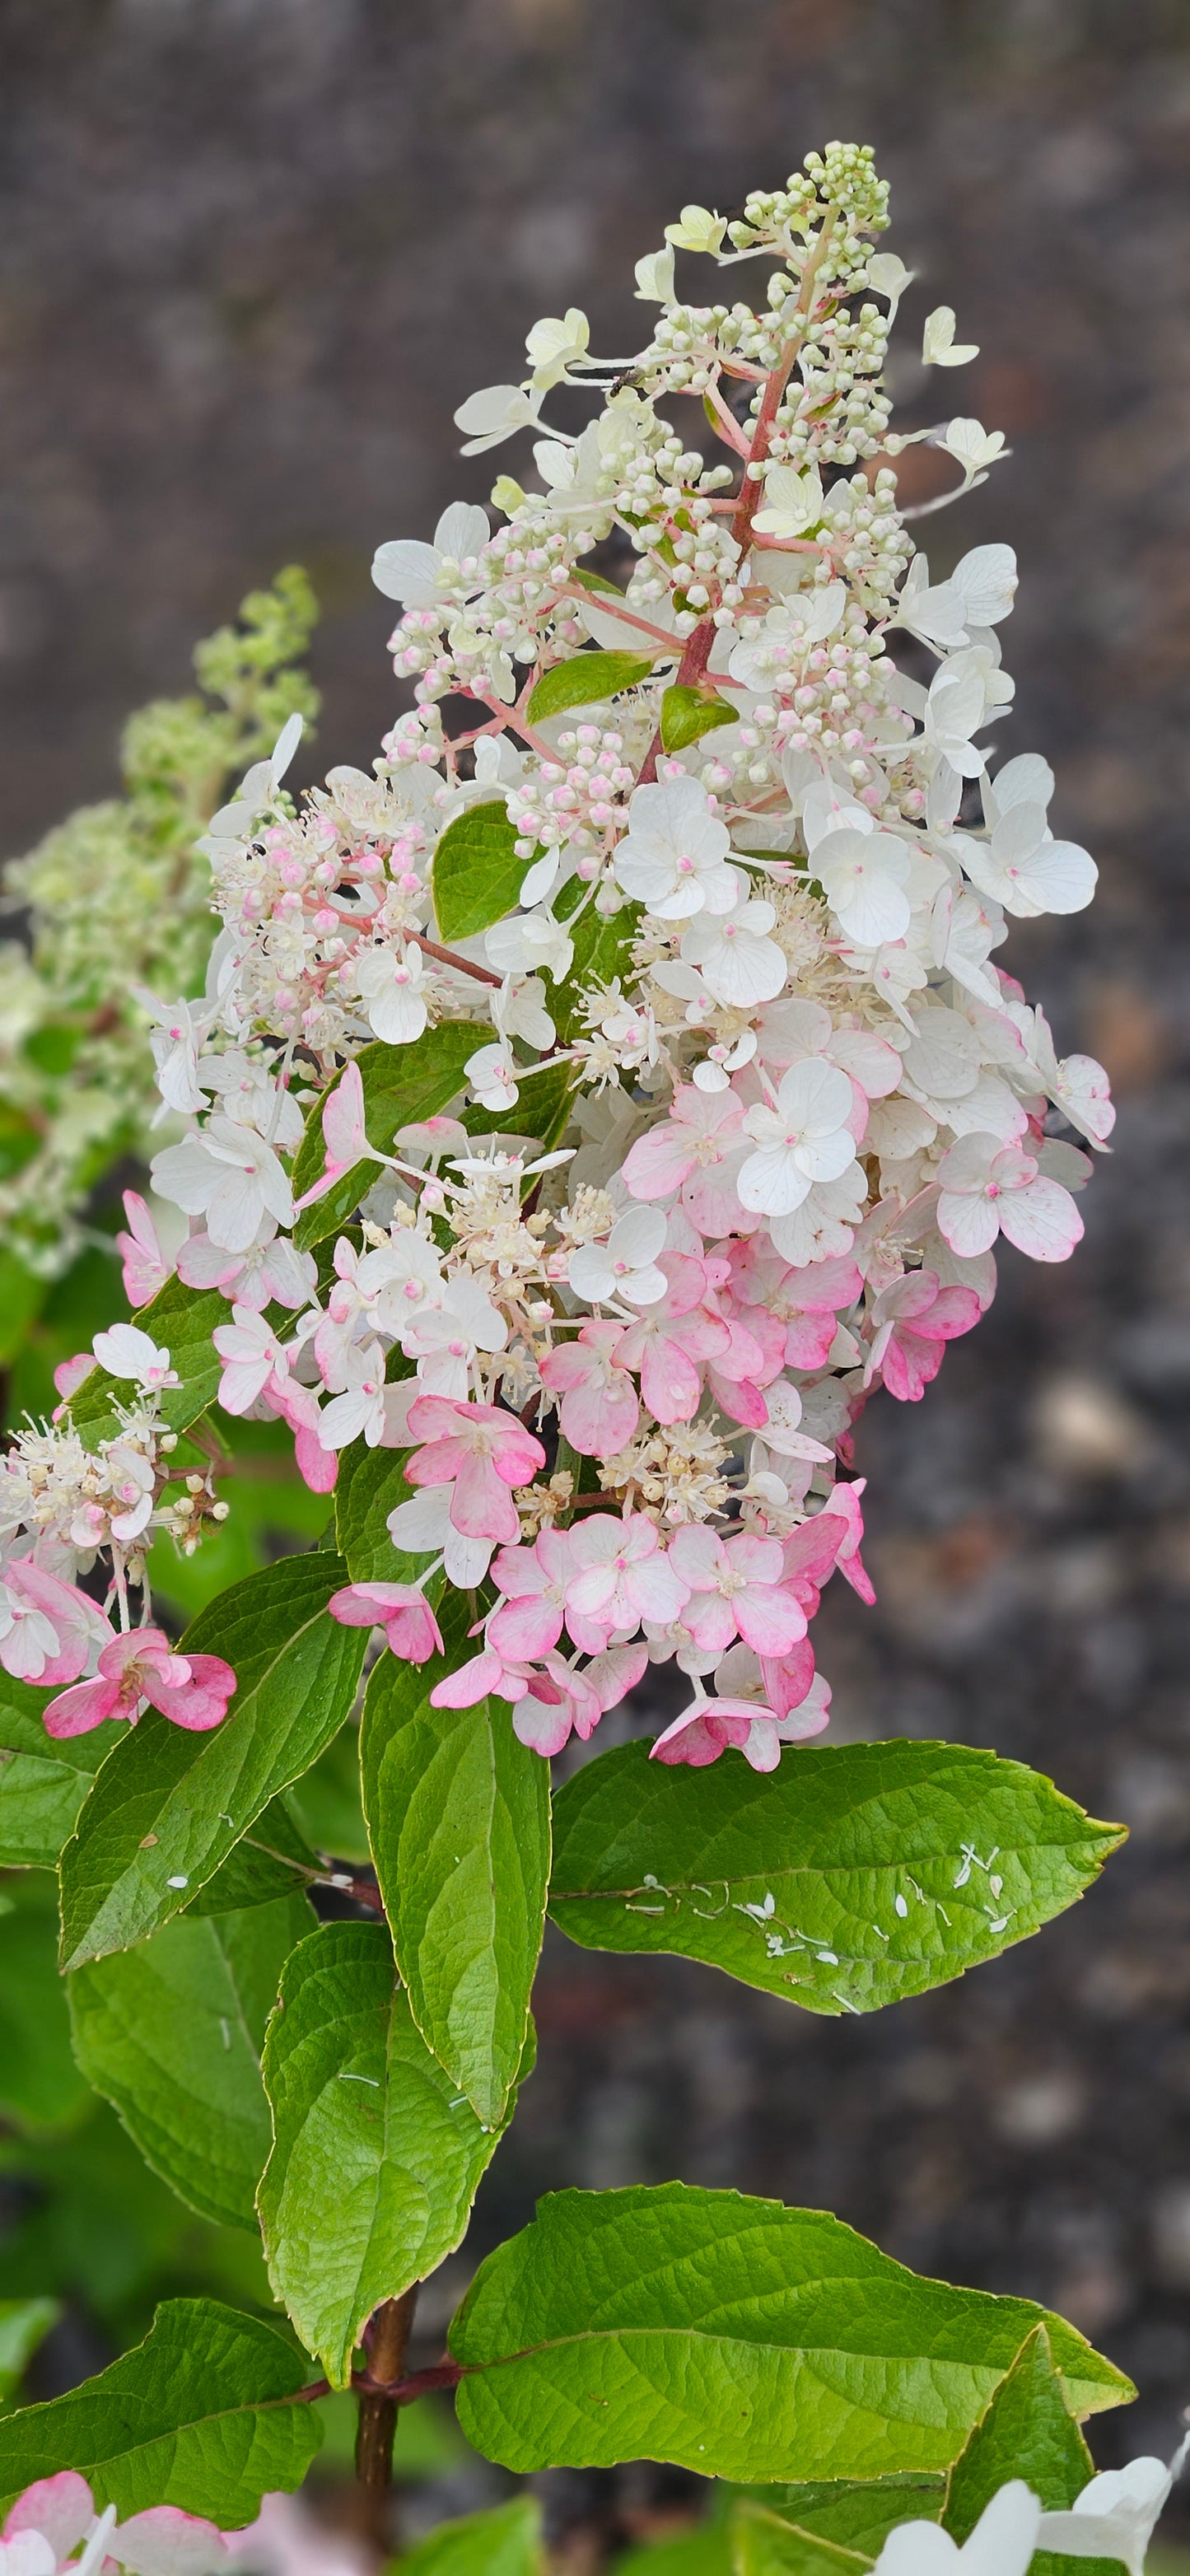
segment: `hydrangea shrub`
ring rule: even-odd
[[[408,2367],[416,2288],[464,2238],[471,2202],[533,2069],[532,1987],[546,1915],[585,1946],[686,1955],[811,2012],[866,2012],[950,1980],[1038,1929],[1088,1887],[1119,1837],[1022,1765],[952,1744],[830,1742],[811,1624],[830,1579],[870,1602],[854,1427],[874,1393],[914,1403],[995,1293],[996,1250],[1062,1261],[1082,1234],[1077,1197],[1113,1124],[1103,1068],[1057,1044],[1001,958],[1013,920],[1084,907],[1096,867],[1047,823],[1053,776],[1037,753],[997,761],[995,724],[1013,698],[999,643],[1017,581],[1010,548],[983,542],[934,579],[910,522],[987,480],[1004,441],[967,417],[894,433],[881,370],[907,271],[883,248],[887,197],[866,149],[833,145],[732,220],[691,205],[635,270],[646,343],[630,360],[596,360],[579,310],[533,326],[524,381],[475,394],[457,415],[471,457],[527,436],[535,488],[500,472],[490,500],[378,549],[375,581],[400,607],[391,652],[413,695],[372,765],[292,793],[298,712],[203,834],[219,928],[201,998],[160,997],[153,1046],[166,1130],[151,1175],[181,1242],[163,1252],[149,1201],[129,1193],[124,1276],[135,1314],[60,1369],[54,1419],[18,1434],[3,1474],[4,1855],[58,1771],[62,1954],[78,2060],[157,2171],[194,2207],[256,2229],[295,2338],[207,2298],[163,2304],[148,2339],[71,2396],[0,2419],[0,2489],[48,2576],[78,2547],[136,2569],[217,2565],[266,2492],[297,2485],[318,2442],[313,2396],[358,2390],[360,2478],[382,2493],[401,2404],[449,2388],[473,2446],[513,2472],[655,2457],[737,2485],[729,2563],[752,2570],[970,2568],[1022,2576],[1036,2547],[1139,2562],[1172,2473],[1151,2461],[1096,2479],[1077,2421],[1132,2394],[1113,2364],[1036,2304],[921,2280],[828,2214],[679,2185],[554,2196],[478,2269],[437,2362]],[[220,1592],[178,1639],[155,1616],[146,1561],[154,1534],[192,1553],[236,1504],[224,1425],[279,1421],[326,1523],[320,1543]],[[356,1744],[370,1868],[305,1839],[299,1784],[338,1741]],[[537,2518],[518,2504],[436,2540],[435,2568],[538,2567]],[[586,1746],[653,1665],[674,1668],[676,1713],[656,1736]],[[936,450],[938,498],[900,507],[896,458],[915,440]],[[973,357],[944,307],[924,323],[924,364],[945,371]],[[558,386],[591,398],[585,429],[548,427],[544,406]],[[695,255],[726,298],[690,301]]]

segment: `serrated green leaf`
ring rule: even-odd
[[[475,936],[518,908],[520,888],[530,862],[517,852],[518,829],[509,819],[503,798],[472,805],[447,826],[436,847],[432,867],[434,906],[440,937],[447,942]]]
[[[0,1674],[0,1866],[54,1868],[94,1773],[122,1736],[125,1728],[112,1720],[81,1737],[59,1741],[47,1735],[42,1713],[56,1692],[36,1688]]]
[[[532,1984],[542,1940],[549,1861],[548,1765],[516,1739],[507,1702],[486,1700],[469,1709],[433,1708],[428,1695],[436,1682],[470,1656],[471,1601],[451,1590],[438,1611],[447,1652],[416,1668],[383,1654],[368,1683],[360,1738],[365,1818],[398,1964],[420,2034],[489,2130],[502,2124],[524,2049]]]
[[[859,2553],[791,2524],[772,2509],[750,2501],[740,2501],[732,2518],[732,2576],[864,2576],[874,2563],[868,2553]]]
[[[642,655],[619,650],[586,650],[546,671],[530,695],[527,712],[531,722],[537,723],[573,707],[609,700],[646,680],[653,667],[657,654]]]
[[[211,1338],[215,1327],[227,1321],[228,1306],[219,1289],[190,1289],[175,1273],[149,1303],[137,1311],[134,1322],[160,1346],[167,1348],[180,1384],[162,1391],[159,1414],[164,1426],[176,1432],[184,1431],[208,1409],[218,1392],[222,1368]],[[129,1406],[137,1393],[130,1379],[118,1379],[98,1366],[70,1401],[70,1417],[86,1448],[93,1449],[119,1430],[113,1405]]]
[[[381,1924],[323,1924],[295,1949],[287,1963],[265,2050],[264,2079],[273,2117],[275,2143],[260,2185],[259,2206],[271,2281],[308,2350],[318,2355],[334,2387],[347,2386],[355,2345],[372,2310],[430,2274],[463,2237],[476,2188],[497,2144],[420,2037],[396,1977],[389,1933]]]
[[[0,2513],[30,2483],[71,2468],[88,2478],[98,2508],[115,2503],[121,2520],[162,2502],[211,2519],[225,2529],[241,2528],[254,2518],[264,2492],[297,2488],[319,2446],[322,2431],[314,2407],[292,2401],[308,2375],[302,2358],[268,2324],[210,2300],[182,2299],[163,2302],[145,2341],[71,2393],[0,2418]]]
[[[1023,2479],[1047,2510],[1066,2510],[1094,2475],[1094,2463],[1082,2435],[1068,2409],[1045,2327],[1039,2325],[1026,2341],[951,2470],[941,2522],[957,2542],[964,2543],[996,2491],[1013,2478]]]
[[[322,1865],[297,1821],[293,1805],[297,1787],[270,1801],[247,1833],[238,1840],[213,1874],[181,1910],[184,1917],[220,1916],[270,1904],[303,1892],[312,1874],[323,1875]]]
[[[183,1634],[182,1651],[221,1653],[237,1672],[237,1688],[224,1721],[208,1733],[190,1733],[150,1710],[103,1766],[61,1859],[63,1963],[68,1970],[132,1944],[180,1911],[213,1874],[273,1796],[300,1776],[341,1725],[354,1699],[367,1639],[366,1631],[341,1627],[327,1614],[327,1600],[348,1578],[338,1554],[321,1551],[281,1560],[230,1589]]]
[[[57,1928],[54,1878],[38,1869],[8,1883],[0,1911],[0,2111],[22,2127],[36,2132],[62,2128],[77,2119],[88,2101],[87,2088],[73,2060],[65,1993],[57,1965]],[[43,2286],[40,2279],[34,2285],[18,2280],[12,2287]]]
[[[896,1740],[786,1752],[776,1773],[761,1776],[732,1756],[704,1770],[658,1766],[643,1743],[623,1745],[586,1766],[562,1789],[555,1803],[555,1858],[549,1910],[562,1930],[583,1947],[688,1955],[815,2012],[866,2011],[943,1984],[1033,1932],[1084,1892],[1123,1832],[1094,1822],[1043,1778],[1020,1765],[962,1745]]]
[[[660,721],[662,745],[667,754],[677,753],[711,730],[738,722],[740,710],[717,695],[709,695],[694,687],[674,684],[663,692]]]
[[[895,2474],[873,2480],[809,2481],[767,2489],[752,2499],[800,2530],[866,2557],[875,2558],[890,2530],[904,2521],[939,2520],[947,2493],[947,2480],[942,2474]]]
[[[179,1917],[135,1949],[89,1964],[67,1980],[76,2059],[88,2082],[113,2105],[147,2162],[189,2206],[218,2223],[256,2229],[255,2190],[270,2150],[271,2133],[259,2059],[285,1959],[315,1919],[306,1898],[291,1895],[274,1904],[211,1918]]]
[[[58,2300],[43,2298],[0,2300],[0,2401],[7,2401],[20,2381],[31,2358],[62,2312]]]
[[[541,2535],[541,2507],[535,2498],[527,2497],[441,2524],[399,2561],[399,2576],[545,2576]]]
[[[1029,2303],[920,2279],[834,2217],[769,2201],[670,2184],[602,2193],[563,2192],[539,2202],[536,2220],[484,2261],[451,2328],[448,2347],[465,2372],[455,2396],[462,2430],[486,2457],[520,2473],[552,2466],[602,2466],[646,2456],[736,2480],[875,2476],[948,2467],[1034,2324],[1046,2322],[1069,2403],[1083,2413],[1124,2401],[1132,2386],[1072,2328]]]
[[[404,1047],[376,1043],[363,1048],[356,1060],[364,1095],[364,1125],[369,1141],[381,1152],[391,1152],[397,1128],[444,1112],[465,1084],[464,1066],[471,1053],[493,1039],[495,1031],[481,1024],[444,1021]],[[377,1164],[361,1161],[334,1183],[325,1195],[300,1212],[292,1236],[299,1248],[310,1248],[341,1229],[380,1174]],[[323,1093],[310,1111],[291,1175],[295,1198],[313,1186],[325,1167],[325,1142],[320,1118],[328,1093]]]

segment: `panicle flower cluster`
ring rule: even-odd
[[[125,797],[82,809],[4,872],[4,910],[22,915],[26,940],[0,943],[0,1115],[3,1121],[0,1220],[8,1247],[41,1278],[58,1275],[80,1246],[82,1210],[97,1180],[118,1156],[144,1149],[158,1101],[145,1051],[140,987],[189,992],[201,983],[211,940],[209,871],[194,843],[220,793],[295,710],[314,715],[317,695],[294,663],[304,651],[317,613],[305,576],[292,568],[242,603],[240,627],[221,630],[198,647],[194,664],[206,696],[156,702],[131,719],[121,747]]]
[[[580,311],[534,325],[524,381],[475,394],[457,415],[472,456],[528,429],[541,490],[499,477],[488,512],[456,503],[427,542],[382,545],[374,577],[402,607],[391,651],[414,696],[368,776],[340,769],[301,801],[282,785],[300,727],[291,724],[205,838],[222,926],[202,1004],[162,1005],[156,1043],[162,1099],[190,1123],[154,1161],[155,1188],[190,1220],[177,1272],[228,1301],[215,1335],[225,1411],[284,1418],[308,1482],[327,1492],[351,1443],[401,1449],[411,1496],[390,1513],[391,1578],[349,1586],[333,1606],[416,1662],[439,1652],[443,1585],[477,1593],[476,1652],[431,1686],[438,1704],[504,1696],[517,1734],[546,1755],[589,1732],[653,1660],[676,1661],[692,1698],[654,1747],[661,1760],[707,1763],[733,1745],[761,1769],[828,1721],[807,1629],[833,1571],[869,1600],[852,1434],[874,1389],[915,1402],[994,1295],[998,1237],[1036,1260],[1064,1260],[1083,1231],[1075,1199],[1113,1125],[1105,1073],[1086,1056],[1059,1058],[1046,1019],[997,960],[1012,919],[1083,908],[1096,884],[1093,859],[1049,828],[1053,774],[1032,752],[995,764],[990,732],[1013,699],[998,640],[1017,585],[1010,548],[980,543],[935,581],[900,506],[882,362],[907,271],[875,247],[887,215],[869,151],[834,145],[733,222],[691,206],[637,267],[638,298],[660,308],[647,345],[631,362],[594,360]],[[677,257],[769,264],[758,308],[678,299]],[[952,497],[985,479],[1004,442],[972,420],[911,431],[937,448]],[[656,406],[684,394],[713,422],[728,462],[683,443]],[[559,383],[596,398],[588,428],[543,434],[542,403]],[[925,322],[923,361],[943,368],[970,358],[944,308]],[[144,1216],[131,1264],[142,1285],[166,1274]],[[613,545],[628,577],[615,584],[583,559]]]

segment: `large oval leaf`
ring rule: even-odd
[[[509,819],[504,801],[500,799],[471,805],[447,827],[435,849],[432,876],[435,914],[442,939],[448,942],[476,935],[515,911],[529,860],[517,853],[518,829]]]
[[[271,1798],[306,1770],[349,1712],[361,1670],[367,1632],[339,1626],[327,1613],[328,1598],[348,1580],[342,1558],[323,1550],[282,1560],[229,1589],[183,1634],[182,1650],[221,1653],[237,1671],[237,1689],[222,1725],[206,1733],[189,1733],[150,1710],[108,1759],[95,1782],[61,1862],[63,1965],[69,1969],[131,1945],[178,1912],[210,1878]]]
[[[42,1713],[55,1694],[0,1674],[0,1866],[54,1867],[96,1770],[123,1735],[123,1727],[112,1720],[79,1738],[56,1740],[46,1733]]]
[[[112,2103],[147,2162],[189,2205],[216,2222],[256,2229],[255,2192],[272,2144],[260,2063],[265,2027],[287,1955],[312,1925],[312,1911],[305,1897],[291,1896],[246,1912],[176,1919],[139,1947],[89,1964],[67,1980],[75,2053],[86,2079]]]
[[[0,2514],[27,2485],[70,2468],[88,2478],[98,2508],[114,2503],[122,2520],[163,2502],[211,2519],[225,2529],[240,2529],[255,2517],[262,2493],[297,2488],[322,2439],[316,2408],[292,2402],[308,2376],[301,2356],[265,2322],[207,2299],[178,2299],[161,2304],[147,2338],[97,2376],[59,2398],[0,2417]]]
[[[786,1752],[776,1774],[758,1775],[733,1754],[708,1769],[662,1768],[639,1741],[616,1749],[579,1771],[557,1797],[550,1913],[571,1939],[588,1948],[687,1955],[816,2012],[867,2011],[942,1984],[1029,1934],[1080,1896],[1122,1837],[1122,1828],[1095,1823],[1043,1778],[1019,1764],[957,1744],[895,1741]]]
[[[471,1599],[450,1591],[438,1610],[447,1651],[418,1669],[384,1653],[368,1684],[361,1735],[364,1811],[396,1956],[418,2030],[489,2131],[503,2122],[526,2042],[530,1995],[542,1938],[549,1867],[548,1765],[515,1738],[507,1702],[487,1699],[468,1709],[434,1708],[428,1695],[436,1682],[470,1655]]]
[[[430,2274],[464,2235],[475,2190],[497,2144],[421,2038],[395,1976],[391,1942],[382,1924],[323,1924],[288,1959],[265,2050],[264,2078],[273,2116],[275,2144],[260,2186],[259,2206],[271,2281],[307,2348],[319,2356],[334,2386],[347,2385],[355,2345],[372,2310]]]
[[[449,2348],[464,2372],[456,2400],[463,2431],[484,2456],[521,2473],[553,2466],[604,2466],[644,2456],[739,2480],[879,2476],[890,2470],[936,2470],[953,2461],[1032,2328],[1045,2321],[1068,2405],[1086,2413],[1126,2401],[1132,2386],[1071,2327],[1025,2300],[998,2297],[919,2278],[834,2217],[763,2200],[672,2185],[600,2193],[564,2192],[540,2202],[535,2221],[484,2261],[450,2331]]]
[[[604,702],[644,681],[652,669],[656,655],[642,655],[616,650],[585,651],[551,668],[538,681],[529,699],[527,713],[534,724],[576,706]]]

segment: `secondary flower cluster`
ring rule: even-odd
[[[992,767],[987,731],[1012,703],[997,636],[1016,590],[1011,550],[982,543],[935,582],[900,509],[882,361],[907,272],[873,244],[887,220],[869,152],[835,144],[733,222],[690,207],[636,274],[657,321],[631,368],[592,360],[581,312],[533,327],[525,382],[476,394],[458,414],[471,456],[529,428],[540,490],[499,477],[488,512],[454,504],[432,540],[382,545],[374,577],[403,607],[391,649],[415,703],[393,726],[371,778],[342,768],[300,800],[283,785],[301,730],[292,723],[206,837],[221,929],[202,1001],[161,1004],[154,1042],[162,1099],[187,1127],[154,1161],[155,1189],[190,1220],[176,1270],[229,1305],[215,1332],[225,1410],[285,1418],[306,1480],[327,1492],[351,1443],[404,1449],[413,1496],[391,1513],[392,1581],[349,1587],[337,1615],[382,1626],[395,1653],[422,1661],[437,1649],[440,1584],[482,1591],[473,1661],[433,1687],[449,1703],[503,1693],[520,1736],[548,1753],[595,1723],[653,1659],[676,1658],[694,1697],[657,1752],[699,1763],[736,1744],[761,1768],[826,1720],[806,1625],[835,1563],[867,1598],[852,1431],[875,1387],[914,1402],[994,1294],[997,1237],[1038,1260],[1065,1259],[1083,1231],[1074,1200],[1113,1124],[1105,1074],[1089,1057],[1059,1058],[1047,1023],[996,959],[1011,920],[1084,907],[1097,873],[1088,853],[1050,833],[1051,772],[1035,753]],[[677,296],[676,254],[769,263],[758,308]],[[1004,442],[962,417],[920,430],[959,492],[984,481]],[[461,830],[480,920],[486,869],[501,889],[482,928],[453,938],[441,869]],[[560,382],[599,397],[588,428],[542,434],[542,402]],[[690,395],[731,460],[708,465],[657,407]],[[147,1291],[168,1269],[139,1202],[126,1245],[131,1283]],[[396,1124],[403,1050],[419,1081],[449,1063],[434,1113]],[[925,321],[924,364],[964,363],[945,308]],[[308,1214],[332,1193],[338,1222],[319,1238]],[[594,550],[630,571],[617,583],[583,561]],[[396,1051],[377,1125],[379,1051]]]

